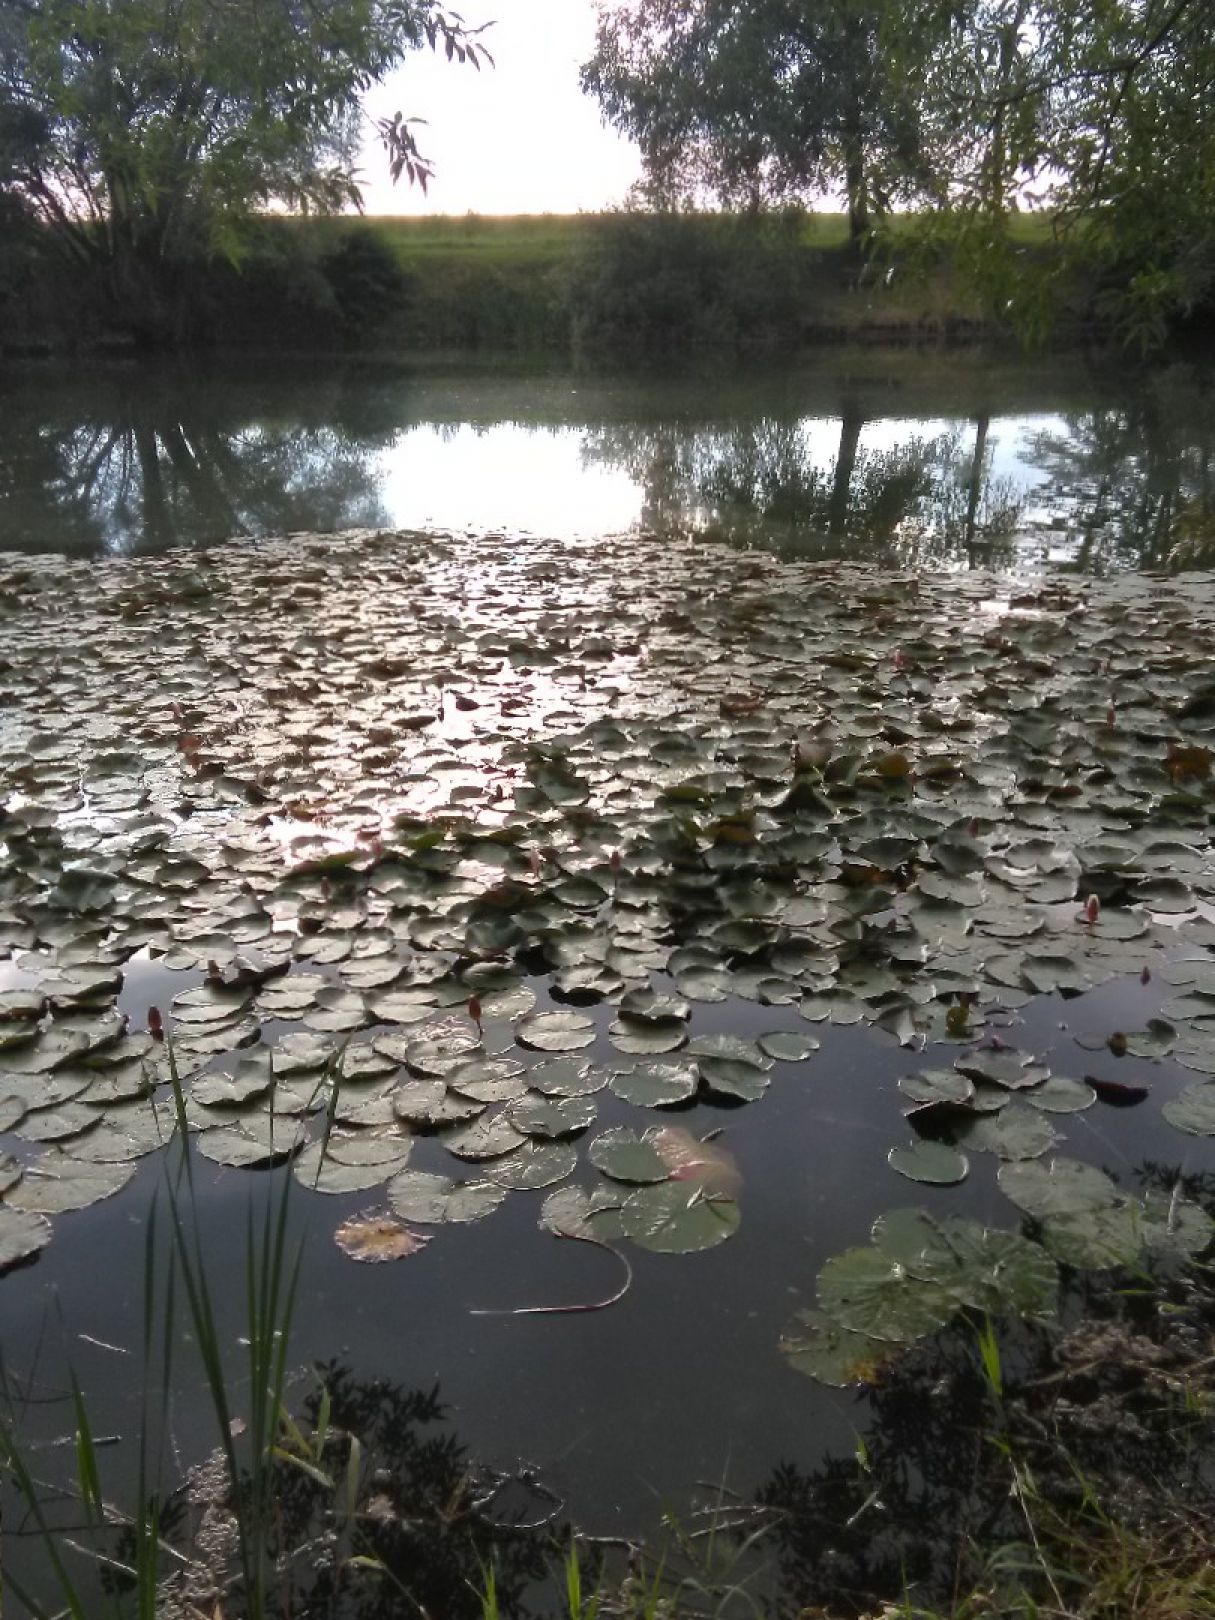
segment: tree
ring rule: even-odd
[[[919,112],[913,76],[883,41],[883,0],[660,0],[627,0],[601,10],[595,55],[583,70],[583,87],[598,99],[608,121],[639,142],[650,186],[662,197],[708,195],[729,205],[763,206],[837,190],[845,198],[853,242],[865,239],[875,214],[923,189]]]
[[[0,197],[84,271],[100,273],[114,306],[151,338],[164,338],[179,315],[187,267],[216,252],[235,257],[250,215],[270,207],[329,211],[360,199],[355,167],[363,94],[413,51],[428,45],[477,68],[489,57],[479,34],[432,0],[0,0]],[[412,124],[399,116],[378,126],[395,179],[402,172],[424,185],[432,171],[416,146]]]

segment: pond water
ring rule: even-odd
[[[191,369],[118,367],[94,373],[14,366],[0,381],[0,549],[132,554],[251,535],[375,525],[580,537],[611,532],[698,533],[822,557],[843,556],[937,567],[1059,565],[1087,570],[1203,564],[1212,551],[1215,369],[1187,360],[1146,368],[1073,354],[1027,361],[998,354],[827,350],[792,365],[615,378],[502,365],[391,364],[371,357],[324,365],[279,359],[218,362]]]
[[[292,1364],[341,1363],[368,1390],[438,1391],[470,1455],[516,1476],[532,1469],[589,1532],[631,1536],[714,1480],[750,1499],[782,1470],[850,1456],[869,1416],[857,1389],[813,1382],[777,1347],[835,1255],[869,1244],[874,1217],[902,1205],[1015,1233],[1028,1206],[1008,1196],[1009,1167],[1047,1155],[1108,1172],[1096,1206],[1063,1209],[1047,1260],[1128,1261],[1205,1242],[1215,1116],[1215,866],[1208,826],[1215,600],[1208,575],[1141,582],[1122,569],[1194,560],[1209,520],[1206,378],[1181,365],[1140,380],[1133,409],[1108,379],[960,358],[950,396],[941,359],[833,355],[793,376],[648,382],[371,372],[180,378],[132,371],[86,385],[38,373],[5,385],[0,596],[1,992],[53,997],[49,1026],[0,1001],[0,1245],[45,1211],[54,1239],[0,1278],[0,1350],[24,1395],[20,1422],[48,1475],[63,1467],[68,1367],[86,1388],[115,1494],[134,1484],[145,1234],[167,1157],[147,1148],[144,1080],[164,1078],[143,1032],[149,1005],[171,1016],[192,1087],[307,1030],[363,1054],[339,1136],[390,1141],[416,1171],[509,1185],[530,1146],[462,1158],[449,1133],[409,1132],[418,1083],[467,1108],[450,1064],[504,1055],[532,1084],[591,1102],[565,1166],[508,1195],[487,1219],[420,1227],[430,1244],[393,1264],[357,1265],[333,1243],[339,1222],[385,1205],[385,1178],[333,1196],[296,1188],[292,1231],[305,1238]],[[289,1173],[249,1147],[276,1096],[250,1070],[248,1111],[194,1103],[200,1216],[239,1408],[245,1224]],[[666,1182],[616,1181],[637,1221],[590,1228],[627,1257],[632,1285],[606,1309],[515,1316],[516,1307],[599,1303],[621,1287],[619,1257],[537,1224],[549,1185],[611,1186],[587,1145],[613,1127],[662,1129]],[[188,1354],[172,1421],[173,1458],[190,1465],[215,1443],[207,1402]],[[445,537],[361,534],[138,556],[252,531],[434,525]],[[616,1076],[652,1059],[684,1068],[678,1107],[642,1106]],[[976,567],[1049,562],[1120,575],[1017,589]],[[909,1124],[911,1075],[950,1070],[960,1111]],[[891,1305],[899,1339],[956,1316],[915,1289]],[[904,1177],[888,1156],[921,1134],[945,1155]],[[777,546],[779,559],[683,539],[688,532]],[[596,1079],[539,1077],[550,1056],[569,1051]],[[207,969],[251,982],[213,1009]],[[807,1038],[805,1054],[755,1045],[777,1030]],[[88,1197],[89,1165],[117,1179],[114,1197]],[[688,1167],[687,1144],[709,1138],[720,1161]],[[974,1098],[1016,1124],[995,1136]],[[676,1219],[660,1200],[692,1187]],[[676,1006],[647,1006],[647,982]]]

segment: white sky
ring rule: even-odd
[[[640,172],[636,148],[601,125],[597,104],[579,90],[578,69],[594,50],[595,0],[456,0],[454,7],[470,26],[493,20],[484,38],[497,64],[478,73],[427,51],[414,57],[367,100],[367,111],[375,116],[400,112],[428,120],[417,132],[419,147],[435,163],[437,174],[427,197],[404,181],[392,186],[382,148],[369,142],[363,154],[364,200],[368,213],[563,213],[600,209],[620,201]]]

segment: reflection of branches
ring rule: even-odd
[[[102,379],[93,386],[83,422],[77,392],[67,391],[60,414],[64,425],[39,423],[36,412],[12,411],[13,428],[0,455],[0,494],[6,510],[5,538],[19,546],[33,537],[42,548],[51,536],[56,549],[133,551],[214,542],[234,533],[258,534],[376,524],[385,521],[369,459],[399,428],[403,412],[385,396],[349,404],[340,376],[266,389],[152,374],[124,387],[115,379]]]
[[[1048,476],[1042,499],[1074,514],[1082,539],[1078,562],[1085,568],[1117,567],[1210,566],[1215,559],[1215,493],[1212,489],[1211,465],[1215,434],[1215,401],[1208,386],[1187,368],[1178,367],[1138,384],[1128,403],[1067,418],[1065,434],[1037,434],[1028,441],[1027,454]]]

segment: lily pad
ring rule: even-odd
[[[632,1183],[658,1183],[666,1180],[670,1172],[666,1161],[659,1150],[657,1131],[648,1131],[641,1135],[627,1128],[617,1127],[603,1132],[592,1140],[588,1151],[591,1162],[604,1173],[615,1180]]]
[[[781,1337],[778,1348],[796,1370],[829,1387],[842,1388],[879,1382],[884,1367],[894,1353],[890,1346],[844,1327],[820,1311],[804,1309],[798,1312]]]
[[[410,1256],[420,1251],[430,1240],[430,1236],[412,1232],[399,1221],[384,1215],[362,1215],[343,1222],[335,1231],[335,1242],[342,1252],[354,1260],[370,1263],[381,1263]]]
[[[566,1011],[534,1013],[520,1020],[516,1028],[516,1037],[523,1046],[550,1052],[569,1052],[590,1046],[595,1040],[594,1021],[584,1015]]]
[[[1188,1134],[1199,1136],[1215,1136],[1215,1082],[1190,1085],[1177,1097],[1163,1104],[1162,1113],[1169,1123]]]
[[[690,1253],[714,1247],[734,1234],[740,1223],[740,1208],[734,1199],[705,1193],[704,1189],[693,1183],[671,1181],[662,1184],[641,1187],[627,1198],[623,1206],[621,1220],[625,1236],[643,1248],[665,1253]]]
[[[964,1154],[944,1143],[924,1140],[919,1140],[906,1147],[896,1147],[889,1150],[888,1159],[891,1168],[910,1180],[944,1186],[957,1184],[964,1180],[969,1170],[969,1164]]]
[[[693,1065],[676,1061],[668,1063],[657,1061],[639,1064],[630,1069],[613,1071],[609,1079],[609,1087],[615,1095],[636,1106],[655,1107],[669,1107],[688,1100],[695,1094],[699,1083],[698,1071]]]
[[[523,1189],[545,1188],[566,1179],[577,1167],[577,1151],[570,1143],[558,1141],[529,1140],[511,1153],[495,1159],[485,1167],[485,1175],[500,1186]]]
[[[388,1185],[388,1199],[394,1211],[401,1219],[422,1224],[463,1224],[481,1219],[493,1213],[507,1197],[507,1189],[488,1181],[457,1182],[443,1176],[407,1169],[395,1177]]]
[[[532,1094],[515,1101],[506,1111],[506,1116],[514,1129],[530,1137],[552,1140],[575,1135],[589,1127],[594,1121],[597,1111],[594,1103],[586,1097],[549,1098],[539,1094]]]
[[[31,1258],[50,1242],[53,1227],[43,1214],[5,1204],[0,1206],[0,1272]]]
[[[92,1164],[71,1156],[58,1149],[51,1149],[25,1168],[21,1182],[6,1195],[6,1205],[29,1212],[50,1215],[87,1208],[120,1192],[134,1176],[134,1167],[128,1164]]]

